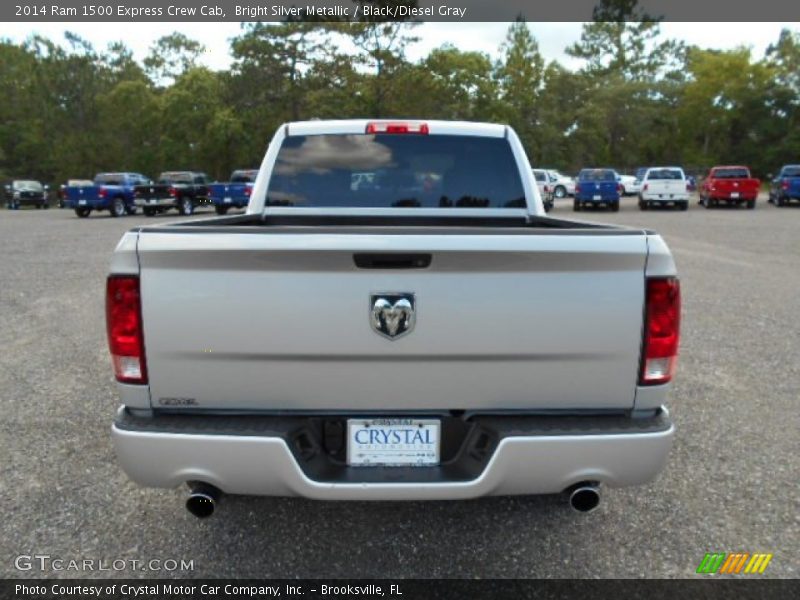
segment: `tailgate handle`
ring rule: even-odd
[[[431,254],[353,254],[355,264],[358,268],[367,269],[420,269],[429,267],[432,260]]]

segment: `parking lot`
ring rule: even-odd
[[[0,490],[0,576],[90,576],[89,572],[18,571],[14,565],[17,555],[42,554],[68,559],[193,560],[192,572],[110,571],[96,576],[295,577],[691,577],[706,552],[769,552],[775,555],[763,577],[800,577],[800,504],[797,493],[800,476],[800,325],[800,207],[774,208],[762,197],[756,209],[704,209],[693,201],[688,212],[665,210],[638,211],[633,198],[623,200],[621,212],[571,212],[571,199],[559,200],[552,215],[651,228],[663,235],[674,253],[683,285],[683,333],[678,375],[669,404],[679,432],[666,471],[648,487],[606,490],[599,510],[587,515],[574,513],[560,497],[489,498],[464,502],[402,503],[329,503],[285,498],[225,497],[213,518],[201,522],[184,511],[185,491],[142,489],[131,483],[116,465],[108,432],[118,401],[105,342],[104,282],[111,253],[122,232],[133,226],[177,219],[175,213],[151,219],[139,215],[112,220],[105,212],[80,220],[68,209],[0,211]]]

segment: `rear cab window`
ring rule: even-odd
[[[125,178],[125,174],[121,173],[107,173],[103,174],[96,175],[95,182],[96,184],[109,185],[123,185]]]
[[[181,183],[186,184],[191,184],[193,180],[192,174],[187,172],[165,172],[160,175],[158,180],[159,184]]]
[[[510,144],[503,138],[451,135],[380,134],[332,134],[289,136],[284,141],[278,153],[268,186],[265,206],[298,207],[434,208],[526,208],[526,202],[522,182]]]
[[[616,173],[612,170],[608,169],[584,169],[579,174],[579,180],[584,181],[616,181],[617,179]]]
[[[723,168],[715,169],[712,173],[712,177],[719,179],[746,179],[750,178],[750,173],[748,169],[736,167],[734,168]]]
[[[646,178],[648,181],[655,180],[685,180],[684,172],[680,169],[674,168],[660,168],[658,169],[650,169],[647,173]]]
[[[230,180],[231,183],[253,183],[255,180],[259,170],[237,170],[232,173]]]
[[[781,176],[784,177],[792,178],[796,177],[800,177],[800,166],[792,166],[790,167],[785,167],[782,172]]]

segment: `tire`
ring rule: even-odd
[[[44,202],[42,205],[42,208],[46,210],[50,208],[50,204],[48,202]]]
[[[781,195],[777,195],[775,199],[774,204],[778,207],[783,207],[786,205],[786,201],[784,197]]]
[[[614,212],[619,212],[620,207],[620,203],[619,200],[611,203],[611,211]]]
[[[746,204],[746,208],[751,210],[755,208],[755,200],[748,200]]]
[[[143,207],[143,214],[148,217],[153,217],[156,213],[155,209],[147,207]]]
[[[640,198],[638,202],[638,206],[641,211],[643,211],[647,210],[647,203],[645,202]]]
[[[679,203],[678,204],[678,209],[681,211],[686,211],[688,210],[689,202],[687,201]]]
[[[87,218],[90,214],[91,210],[86,208],[76,208],[75,210],[75,214],[80,218]]]
[[[185,216],[189,216],[193,214],[194,210],[194,205],[191,198],[186,197],[182,198],[179,207],[179,213]]]
[[[229,207],[217,205],[216,207],[215,205],[215,210],[217,215],[224,216],[228,211]]]
[[[120,217],[125,215],[126,209],[125,204],[123,198],[118,196],[112,199],[112,204],[110,209],[110,213],[111,217],[115,218]]]
[[[567,193],[566,188],[560,185],[555,188],[554,193],[555,197],[559,199],[566,197]]]
[[[36,209],[39,210],[43,208],[42,204],[36,204]]]
[[[126,206],[126,214],[131,216],[137,214],[137,207],[135,206]]]
[[[581,210],[581,206],[579,201],[578,200],[574,200],[573,203],[573,211],[576,212],[577,212]]]

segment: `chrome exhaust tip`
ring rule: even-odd
[[[571,508],[577,512],[586,513],[594,511],[599,506],[600,500],[600,493],[599,489],[596,485],[588,484],[580,484],[573,488],[569,496],[569,501]]]
[[[217,488],[208,484],[200,483],[190,484],[191,491],[186,501],[186,507],[189,512],[196,517],[202,519],[212,516],[221,493]]]

